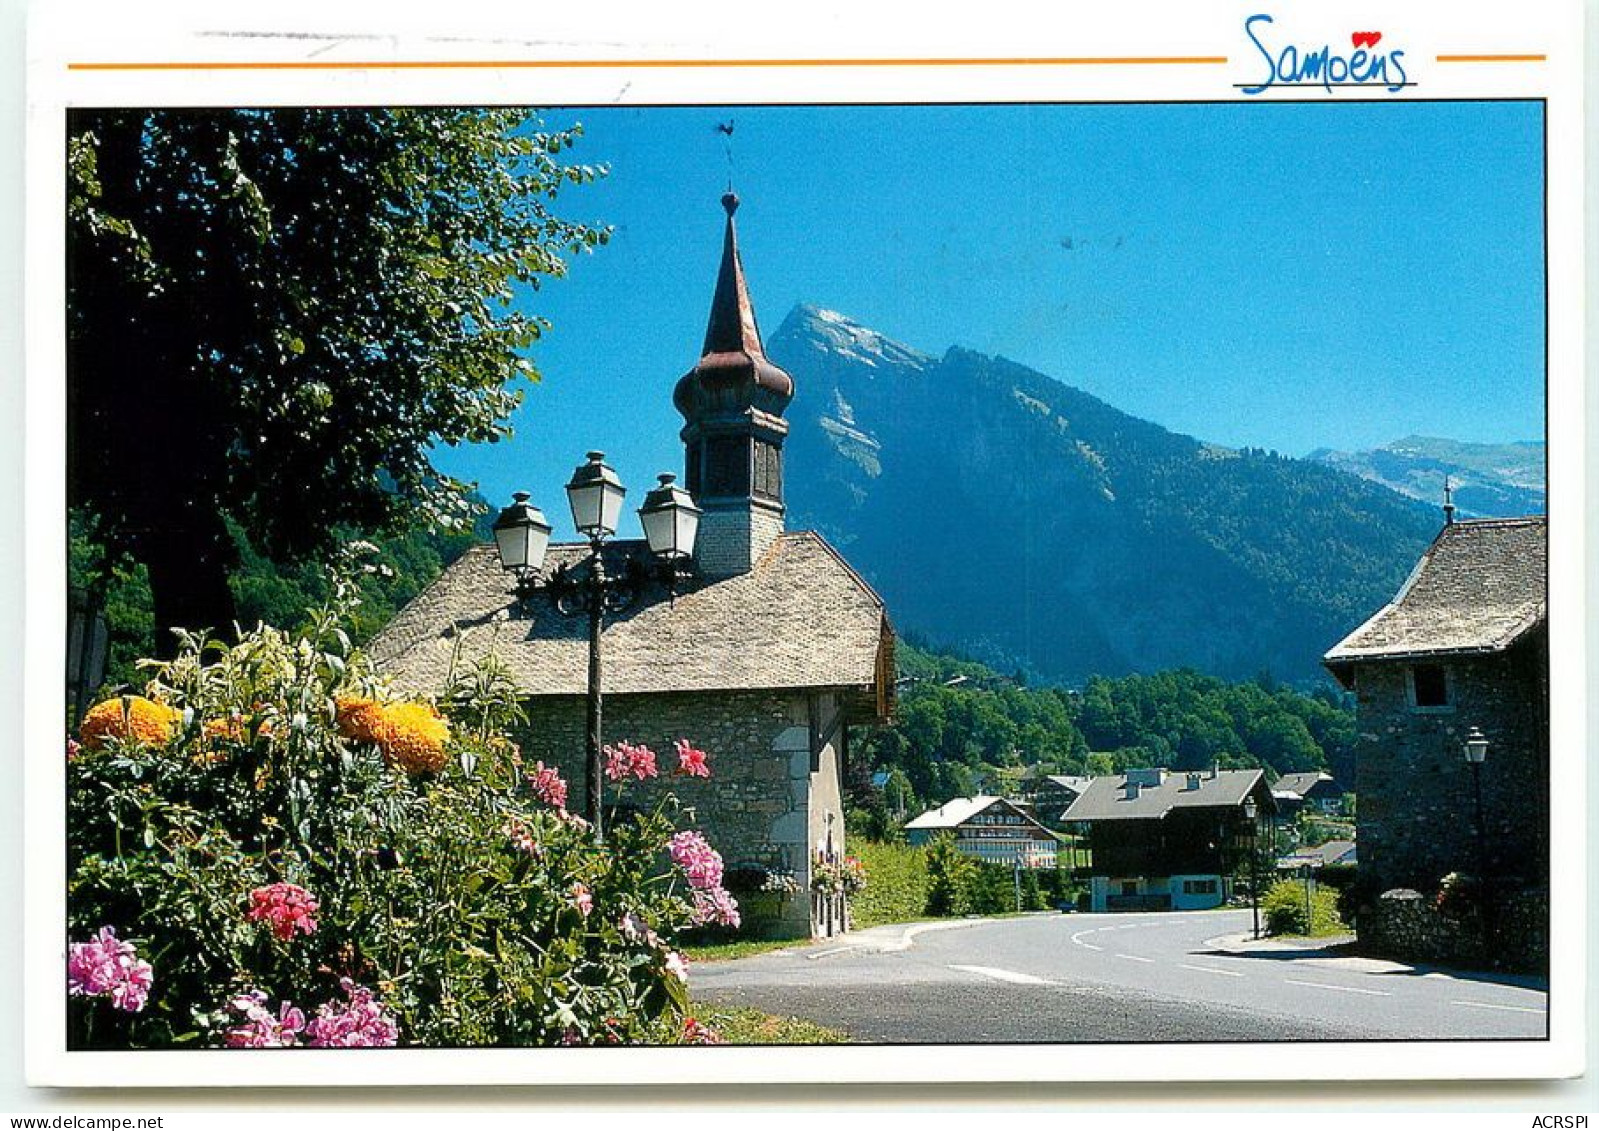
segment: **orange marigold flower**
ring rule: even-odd
[[[99,751],[112,739],[134,741],[150,747],[161,748],[168,744],[175,735],[182,716],[180,712],[166,704],[136,696],[106,700],[92,707],[85,716],[80,729],[80,736],[83,746],[90,751]]]
[[[410,774],[438,772],[447,762],[445,744],[449,737],[448,723],[432,705],[420,703],[397,703],[383,706],[380,710],[379,719],[372,727],[372,739],[382,752],[386,761]]]
[[[339,735],[347,739],[368,742],[376,742],[376,727],[382,721],[384,706],[371,699],[351,696],[335,699]]]
[[[203,724],[202,731],[203,737],[209,740],[218,740],[243,741],[246,735],[242,719],[235,717],[208,720]]]

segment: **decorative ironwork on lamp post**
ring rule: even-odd
[[[518,491],[494,523],[494,536],[502,567],[516,576],[518,601],[525,601],[542,591],[548,595],[557,611],[566,616],[586,615],[588,622],[587,722],[584,774],[586,816],[597,836],[603,838],[603,752],[602,636],[605,613],[622,610],[636,600],[646,583],[653,579],[666,581],[673,598],[692,558],[700,511],[688,493],[675,485],[675,476],[664,473],[638,512],[652,560],[648,565],[632,557],[617,575],[608,573],[602,550],[617,530],[626,489],[601,452],[591,450],[565,487],[575,527],[588,541],[589,551],[582,572],[565,563],[546,573],[544,567],[551,529],[541,510],[529,504],[529,494]]]

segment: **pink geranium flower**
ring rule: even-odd
[[[139,1012],[144,1008],[153,980],[153,971],[150,964],[138,958],[136,949],[132,943],[116,939],[115,929],[105,925],[90,942],[70,944],[68,960],[68,991],[70,996],[109,997],[114,1007],[129,1012]]]
[[[267,1048],[294,1047],[300,1043],[300,1036],[306,1025],[304,1013],[287,1001],[281,1002],[278,1015],[273,1015],[266,1005],[267,995],[260,991],[251,991],[233,998],[229,1008],[242,1015],[243,1021],[225,1031],[224,1042],[228,1048]]]
[[[604,772],[608,780],[618,782],[631,778],[642,781],[657,776],[656,753],[645,745],[621,742],[614,746],[607,745],[603,749],[605,760]]]
[[[593,910],[593,897],[587,886],[581,883],[574,883],[571,889],[574,903],[583,916],[587,917]]]
[[[348,1002],[330,1002],[322,1005],[305,1029],[309,1044],[316,1048],[392,1047],[398,1043],[398,1025],[382,1004],[375,1000],[371,990],[355,984],[350,978],[342,978],[339,983],[348,998]]]
[[[725,888],[714,887],[706,890],[697,890],[692,893],[691,923],[700,926],[712,924],[735,928],[742,924],[737,902]]]
[[[685,738],[676,740],[675,747],[679,762],[678,773],[683,776],[706,778],[710,778],[710,771],[707,764],[705,752],[694,748]]]
[[[721,886],[723,871],[723,862],[720,854],[711,847],[702,834],[691,830],[685,830],[674,835],[668,843],[668,850],[674,863],[682,867],[687,875],[690,886],[697,889],[712,889]]]
[[[679,952],[668,951],[665,957],[664,964],[665,970],[668,975],[686,984],[688,980],[688,959]]]
[[[528,775],[528,780],[535,795],[552,807],[564,810],[567,802],[568,790],[567,784],[560,776],[556,769],[546,766],[540,761],[535,764],[534,772]]]
[[[250,892],[251,905],[246,917],[252,921],[266,921],[277,938],[283,941],[290,941],[297,931],[307,935],[314,934],[318,923],[313,917],[318,910],[318,902],[304,889],[291,883],[275,883]]]
[[[511,844],[517,849],[530,855],[537,856],[542,855],[542,848],[532,831],[526,824],[512,817],[506,822],[505,831]]]

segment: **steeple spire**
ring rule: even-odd
[[[769,360],[765,354],[738,247],[735,216],[740,200],[730,191],[720,198],[726,215],[721,259],[700,360],[676,385],[672,400],[686,421],[681,436],[685,444],[687,488],[705,512],[698,541],[701,572],[712,577],[747,571],[783,529],[782,445],[789,427],[782,415],[795,393],[790,375]]]
[[[688,401],[696,391],[690,383],[724,385],[749,382],[756,387],[750,392],[764,402],[761,406],[764,410],[779,415],[793,396],[793,382],[789,375],[766,358],[739,251],[734,218],[740,199],[731,191],[720,198],[726,214],[721,261],[699,364],[679,382],[673,401],[685,417],[689,415]]]
[[[1443,489],[1444,499],[1443,510],[1446,526],[1453,525],[1455,519],[1456,507],[1453,501],[1453,490],[1450,477],[1446,475],[1444,479]]]

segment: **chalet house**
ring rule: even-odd
[[[1480,772],[1487,879],[1506,896],[1515,891],[1549,892],[1549,664],[1546,592],[1547,522],[1536,517],[1449,522],[1444,526],[1393,600],[1326,653],[1323,663],[1357,697],[1357,837],[1360,848],[1360,887],[1370,901],[1388,889],[1412,889],[1430,897],[1446,874],[1479,872],[1473,773],[1462,752],[1470,728],[1479,728],[1490,744]]]
[[[1307,867],[1316,870],[1332,866],[1352,866],[1358,864],[1357,847],[1356,842],[1351,840],[1332,840],[1320,845],[1301,848],[1291,854],[1279,858],[1276,865],[1279,870],[1295,870]]]
[[[738,199],[728,193],[723,253],[701,358],[676,386],[672,401],[683,417],[688,487],[702,511],[691,578],[671,592],[652,581],[632,604],[606,617],[603,634],[604,740],[647,743],[670,762],[673,739],[686,738],[710,754],[713,777],[684,784],[676,791],[728,865],[751,864],[791,872],[806,891],[814,861],[845,851],[841,773],[850,726],[886,721],[894,699],[894,637],[880,597],[816,532],[785,530],[783,453],[793,381],[765,355],[739,254],[733,216]],[[580,790],[585,744],[588,643],[586,618],[563,616],[542,589],[520,602],[492,544],[471,548],[395,618],[370,646],[371,655],[400,691],[438,696],[454,668],[492,651],[505,663],[525,697],[528,720],[518,739],[524,761],[554,764]],[[802,897],[788,899],[780,933],[821,934],[844,928],[840,910]],[[602,551],[608,576],[618,577],[649,556],[645,541],[614,540]],[[549,546],[546,569],[584,569],[590,548],[585,543]]]
[[[1037,782],[1029,798],[1040,821],[1048,827],[1057,828],[1062,827],[1061,816],[1086,788],[1091,779],[1085,776],[1063,775],[1046,775]]]
[[[961,853],[983,861],[1011,866],[1018,862],[1026,868],[1052,868],[1056,866],[1058,840],[1050,831],[1013,802],[993,795],[954,799],[937,808],[926,811],[905,825],[906,841],[913,845],[926,844],[941,833],[953,836],[956,847]]]
[[[1254,799],[1258,822],[1273,814],[1273,800],[1261,769],[1185,772],[1156,769],[1129,769],[1125,774],[1093,777],[1083,793],[1062,816],[1064,822],[1087,827],[1091,858],[1090,911],[1206,909],[1219,906],[1231,896],[1231,875],[1260,831],[1246,817],[1245,803]]]
[[[1330,775],[1323,771],[1283,774],[1271,787],[1280,818],[1291,818],[1308,806],[1311,810],[1324,814],[1335,814],[1342,810],[1344,791]]]

